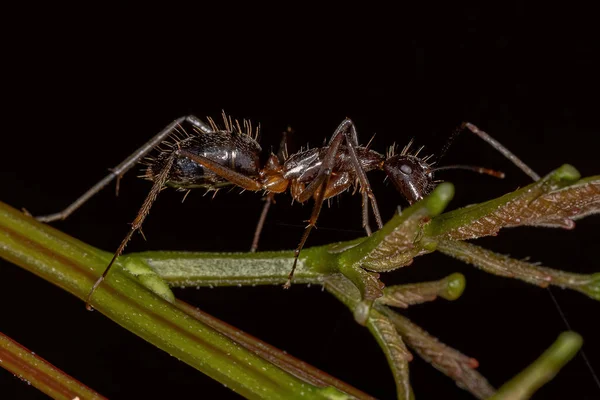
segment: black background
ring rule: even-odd
[[[332,10],[313,8],[227,9],[39,8],[5,10],[2,14],[2,121],[0,171],[2,201],[39,215],[61,209],[175,117],[188,114],[219,116],[222,108],[233,116],[262,123],[261,143],[266,152],[277,145],[288,124],[295,130],[291,148],[322,143],[346,115],[354,120],[363,143],[376,133],[372,148],[382,151],[394,142],[402,146],[412,137],[430,152],[438,152],[451,132],[464,119],[475,123],[498,139],[542,175],[566,162],[574,165],[586,176],[600,173],[598,158],[598,46],[590,10],[525,8],[505,3],[497,9],[459,6],[442,10],[429,4],[422,8]],[[96,312],[86,312],[82,302],[12,264],[0,260],[0,330],[109,398],[237,398],[233,392],[139,339]],[[446,343],[480,360],[480,371],[497,387],[531,362],[566,328],[546,290],[485,274],[436,253],[416,260],[411,267],[382,276],[386,284],[437,279],[459,270],[467,276],[467,291],[454,303],[441,300],[406,310],[405,314]],[[394,383],[383,355],[366,329],[355,324],[348,310],[320,288],[295,285],[289,292],[273,287],[174,290],[177,296],[379,398],[395,398]],[[144,227],[147,243],[136,235],[127,251],[161,250],[247,251],[262,204],[259,193],[220,192],[215,199],[193,191],[182,205],[180,192],[163,191]],[[480,245],[520,258],[527,257],[551,267],[585,273],[600,271],[597,253],[598,217],[589,217],[571,231],[524,228],[502,231],[498,237],[479,240]],[[94,246],[112,251],[120,242],[150,186],[131,172],[121,182],[121,196],[115,199],[113,187],[104,190],[70,218],[52,225]],[[487,166],[507,172],[505,181],[458,171],[442,175],[457,186],[452,208],[489,199],[529,183],[526,176],[478,138],[466,133],[456,141],[444,162]],[[554,288],[553,292],[573,329],[584,335],[586,354],[594,370],[600,369],[600,305],[582,295]],[[299,239],[311,205],[291,205],[289,195],[281,195],[267,221],[260,247],[265,250],[294,248]],[[309,246],[360,237],[360,198],[346,194],[323,211]],[[551,399],[593,399],[600,392],[580,355],[536,396]],[[411,381],[418,398],[471,398],[450,380],[417,358],[412,364]],[[388,219],[403,200],[375,171],[370,178],[384,217]],[[4,370],[0,370],[0,398],[33,398],[45,397]]]

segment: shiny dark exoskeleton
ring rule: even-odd
[[[178,141],[176,145],[177,149],[184,150],[199,156],[205,157],[223,166],[250,177],[258,177],[260,169],[260,162],[259,157],[262,150],[259,144],[249,134],[236,131],[218,130],[208,134],[199,133]],[[234,184],[198,163],[184,156],[179,156],[174,162],[165,185],[179,189],[191,189],[198,188],[215,189]],[[155,158],[150,158],[145,161],[147,168],[145,178],[153,181],[164,168],[167,161],[173,152],[173,148],[162,152]]]
[[[301,192],[305,189],[306,185],[311,183],[318,175],[324,159],[326,159],[329,146],[319,148],[315,148],[299,152],[291,156],[283,162],[282,173],[283,178],[291,182],[291,195],[296,199]],[[352,163],[347,146],[340,145],[339,149],[334,161],[330,178],[326,188],[324,199],[333,197],[343,192],[353,186],[356,182],[357,178],[357,174]],[[356,148],[356,156],[364,173],[381,168],[384,162],[384,156],[372,150],[360,146]]]
[[[434,169],[428,161],[431,156],[418,158],[419,149],[415,154],[409,153],[410,143],[397,156],[391,152],[385,155],[359,145],[355,126],[350,119],[345,119],[337,128],[329,141],[325,146],[298,152],[289,157],[271,154],[262,166],[260,160],[261,148],[257,141],[258,129],[254,131],[250,123],[245,120],[242,125],[223,114],[224,127],[220,127],[209,117],[208,124],[193,116],[182,117],[170,124],[111,171],[110,175],[101,180],[62,212],[37,218],[46,222],[65,218],[114,179],[118,179],[155,148],[160,151],[156,156],[144,159],[147,167],[144,177],[154,183],[131,227],[103,274],[95,283],[87,298],[87,307],[95,290],[105,277],[116,259],[121,255],[134,232],[140,229],[160,191],[167,186],[182,190],[201,188],[213,190],[232,185],[246,190],[266,192],[266,201],[255,234],[251,252],[256,249],[260,232],[274,195],[289,190],[293,200],[303,203],[314,197],[314,205],[310,219],[295,253],[294,262],[285,287],[290,285],[300,252],[317,220],[324,200],[338,195],[352,187],[357,187],[362,195],[362,210],[363,226],[369,235],[369,203],[379,229],[383,226],[375,198],[366,175],[370,171],[381,170],[410,204],[420,200],[434,188],[433,174],[436,170],[462,168],[501,177],[501,173],[483,168],[468,166],[448,166]],[[461,128],[467,128],[490,143],[534,178],[535,173],[518,164],[516,158],[503,147],[473,125],[464,123]],[[184,121],[192,126],[193,132],[182,131]]]
[[[409,204],[415,203],[431,192],[435,187],[431,165],[419,157],[412,155],[400,155],[389,157],[385,162],[383,168],[393,185],[405,198]]]

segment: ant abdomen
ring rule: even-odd
[[[180,151],[184,150],[192,154],[204,157],[224,167],[249,177],[258,177],[260,169],[260,163],[259,156],[261,148],[254,138],[247,134],[234,131],[216,131],[208,134],[203,133],[185,138],[170,144],[170,151],[161,151],[157,157],[146,160],[147,168],[145,178],[153,181],[163,170],[166,163],[174,151]],[[214,189],[234,184],[227,179],[185,156],[179,155],[173,162],[166,184],[168,186],[180,189],[186,189],[201,188]]]

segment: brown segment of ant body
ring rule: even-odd
[[[254,238],[251,250],[255,250],[266,215],[275,194],[289,191],[294,200],[303,203],[313,198],[314,204],[310,218],[294,254],[294,262],[284,287],[289,289],[300,253],[317,221],[324,200],[334,197],[357,185],[362,195],[362,224],[369,235],[369,203],[379,230],[383,225],[377,204],[366,174],[374,170],[383,170],[394,186],[411,205],[432,191],[436,184],[433,178],[434,172],[445,169],[465,169],[502,178],[502,173],[484,168],[459,165],[433,168],[433,163],[429,163],[431,156],[419,158],[420,148],[416,153],[410,154],[411,141],[398,155],[391,151],[385,155],[360,145],[354,123],[348,117],[339,125],[326,145],[298,152],[288,157],[284,150],[277,155],[271,154],[265,164],[261,167],[260,158],[261,148],[257,141],[258,129],[254,130],[247,120],[242,125],[223,114],[224,126],[220,127],[211,119],[206,123],[193,116],[182,117],[170,124],[115,168],[105,177],[64,210],[38,219],[45,222],[64,219],[114,179],[119,178],[141,160],[148,166],[143,177],[153,182],[152,187],[130,228],[102,275],[94,284],[86,300],[86,308],[91,309],[90,303],[93,293],[102,282],[116,260],[122,253],[133,234],[140,229],[160,191],[165,187],[187,190],[202,188],[213,190],[232,185],[246,190],[266,192],[266,201]],[[538,176],[507,149],[472,124],[466,123],[461,126],[481,137],[536,180]],[[193,132],[187,133],[181,125],[185,122],[192,126]],[[144,158],[156,147],[160,154],[151,158]]]

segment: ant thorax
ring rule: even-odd
[[[284,178],[289,179],[294,179],[300,182],[309,182],[316,177],[323,161],[330,147],[326,146],[319,148],[314,148],[302,151],[292,155],[285,161],[283,171]],[[383,155],[365,147],[360,146],[355,148],[357,158],[364,172],[381,169],[384,159]],[[347,146],[340,145],[332,169],[334,174],[349,173],[353,182],[356,174]]]

